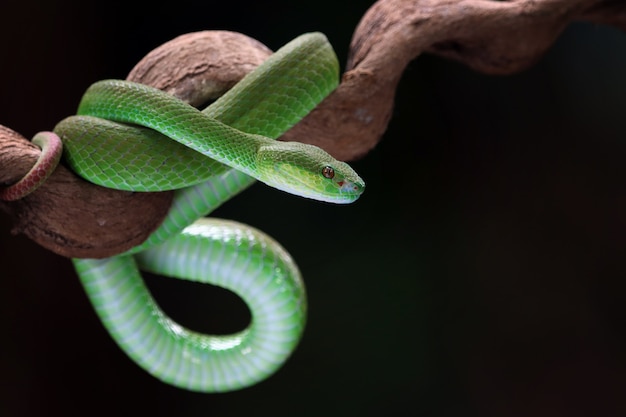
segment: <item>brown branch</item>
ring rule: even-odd
[[[133,193],[113,190],[93,185],[80,179],[61,164],[43,186],[25,198],[11,203],[0,201],[0,207],[14,219],[13,232],[24,234],[44,247],[62,256],[99,258],[115,255],[143,242],[162,221],[171,203],[173,193]],[[214,31],[182,35],[149,53],[129,74],[128,79],[161,88],[195,105],[219,96],[270,55],[271,51],[259,43],[245,36],[231,32]],[[39,150],[19,134],[0,125],[0,184],[11,184],[21,179],[38,158]]]
[[[40,189],[20,200],[10,203],[0,201],[0,207],[12,217],[14,222],[13,233],[22,233],[46,248],[61,255],[71,257],[106,257],[128,249],[140,243],[159,225],[171,202],[171,193],[131,193],[102,188],[86,182],[61,165],[55,171]],[[7,128],[0,127],[0,183],[14,183],[26,173],[38,158],[39,150],[19,134]]]
[[[508,74],[525,69],[538,60],[571,21],[584,20],[626,28],[626,3],[616,0],[380,0],[368,10],[354,33],[347,69],[337,90],[300,123],[284,135],[283,139],[317,144],[341,160],[353,160],[363,156],[378,143],[386,129],[391,113],[397,85],[407,64],[424,52],[456,60],[478,71],[490,74]],[[52,251],[69,257],[104,257],[120,252],[142,241],[160,223],[171,201],[171,193],[128,193],[104,189],[85,183],[61,166],[40,190],[15,203],[0,203],[0,207],[14,218],[16,232],[23,233]],[[145,57],[130,73],[129,79],[155,86],[197,105],[222,93],[269,55],[270,51],[258,42],[242,35],[228,32],[201,32],[182,36],[159,47]],[[0,184],[11,184],[23,176],[37,157],[38,151],[15,132],[0,127]]]
[[[505,1],[483,0],[380,0],[368,10],[355,30],[351,44],[349,60],[340,87],[287,135],[286,139],[303,141],[322,147],[341,160],[356,160],[369,152],[383,136],[391,115],[397,85],[408,63],[424,52],[431,53],[459,61],[478,71],[490,74],[509,74],[528,68],[540,58],[569,23],[578,19],[615,25],[622,28],[626,27],[626,5],[624,1],[574,0],[519,0]]]

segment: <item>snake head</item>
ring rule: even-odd
[[[364,182],[354,170],[347,164],[337,160],[323,150],[316,146],[295,142],[274,142],[267,145],[262,146],[258,153],[257,168],[261,174],[259,179],[272,187],[300,196],[317,200],[335,203],[352,203],[363,193],[365,186]]]

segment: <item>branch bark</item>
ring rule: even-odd
[[[147,237],[160,223],[167,212],[172,198],[171,193],[133,193],[102,188],[82,180],[60,164],[47,181],[37,190],[23,199],[12,202],[0,202],[0,207],[13,218],[13,234],[22,233],[49,250],[66,257],[106,257],[126,250],[144,241]],[[39,149],[16,132],[0,126],[0,183],[10,184],[18,181],[38,159]]]
[[[489,74],[510,74],[528,68],[540,58],[569,23],[579,20],[614,25],[622,29],[626,27],[626,3],[615,0],[528,0],[497,1],[490,0],[379,0],[366,13],[354,32],[347,68],[339,88],[299,124],[284,137],[289,140],[301,140],[322,147],[339,159],[348,160],[359,159],[370,151],[383,136],[392,113],[396,88],[408,63],[425,52],[461,62],[477,71]]]
[[[489,74],[509,74],[528,68],[541,57],[568,24],[579,19],[626,29],[626,3],[618,0],[380,0],[367,11],[354,33],[347,67],[339,87],[306,118],[284,135],[283,140],[292,140],[315,144],[342,160],[355,160],[367,154],[383,136],[391,115],[397,85],[407,64],[422,53],[430,53],[461,62],[477,71]],[[105,189],[87,183],[60,166],[43,187],[22,200],[12,203],[0,202],[0,208],[14,218],[14,233],[23,233],[43,246],[61,255],[71,257],[107,257],[123,251],[143,241],[160,223],[171,203],[171,193],[130,193]],[[150,52],[129,74],[129,79],[161,88],[195,105],[217,97],[272,53],[259,42],[236,33],[215,31],[187,34],[173,40]],[[38,150],[16,132],[0,126],[0,184],[12,184],[25,174],[37,158]]]

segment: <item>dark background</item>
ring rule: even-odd
[[[483,76],[455,63],[424,55],[410,64],[399,87],[393,121],[379,146],[354,166],[367,181],[367,191],[355,205],[335,206],[303,200],[257,185],[219,210],[216,215],[249,223],[267,232],[289,249],[303,271],[309,294],[310,318],[303,341],[289,362],[272,379],[240,392],[213,395],[190,393],[159,383],[124,356],[97,320],[68,260],[47,252],[22,236],[11,237],[9,219],[0,215],[0,384],[0,416],[86,415],[267,416],[611,416],[626,415],[625,292],[626,194],[624,189],[626,145],[626,36],[618,30],[586,24],[573,24],[539,63],[521,74],[504,77]],[[31,137],[74,112],[86,86],[102,78],[122,78],[145,53],[179,34],[203,29],[226,29],[243,32],[276,49],[299,34],[316,29],[326,33],[344,65],[353,28],[373,1],[242,1],[220,2],[183,0],[171,3],[154,2],[144,10],[131,2],[3,1],[0,7],[0,123]],[[245,322],[245,308],[231,293],[148,276],[157,299],[172,316],[194,329],[218,332],[233,330]]]

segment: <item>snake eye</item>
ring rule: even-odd
[[[335,172],[333,168],[329,166],[325,166],[322,170],[322,174],[325,178],[330,179],[334,178]]]

